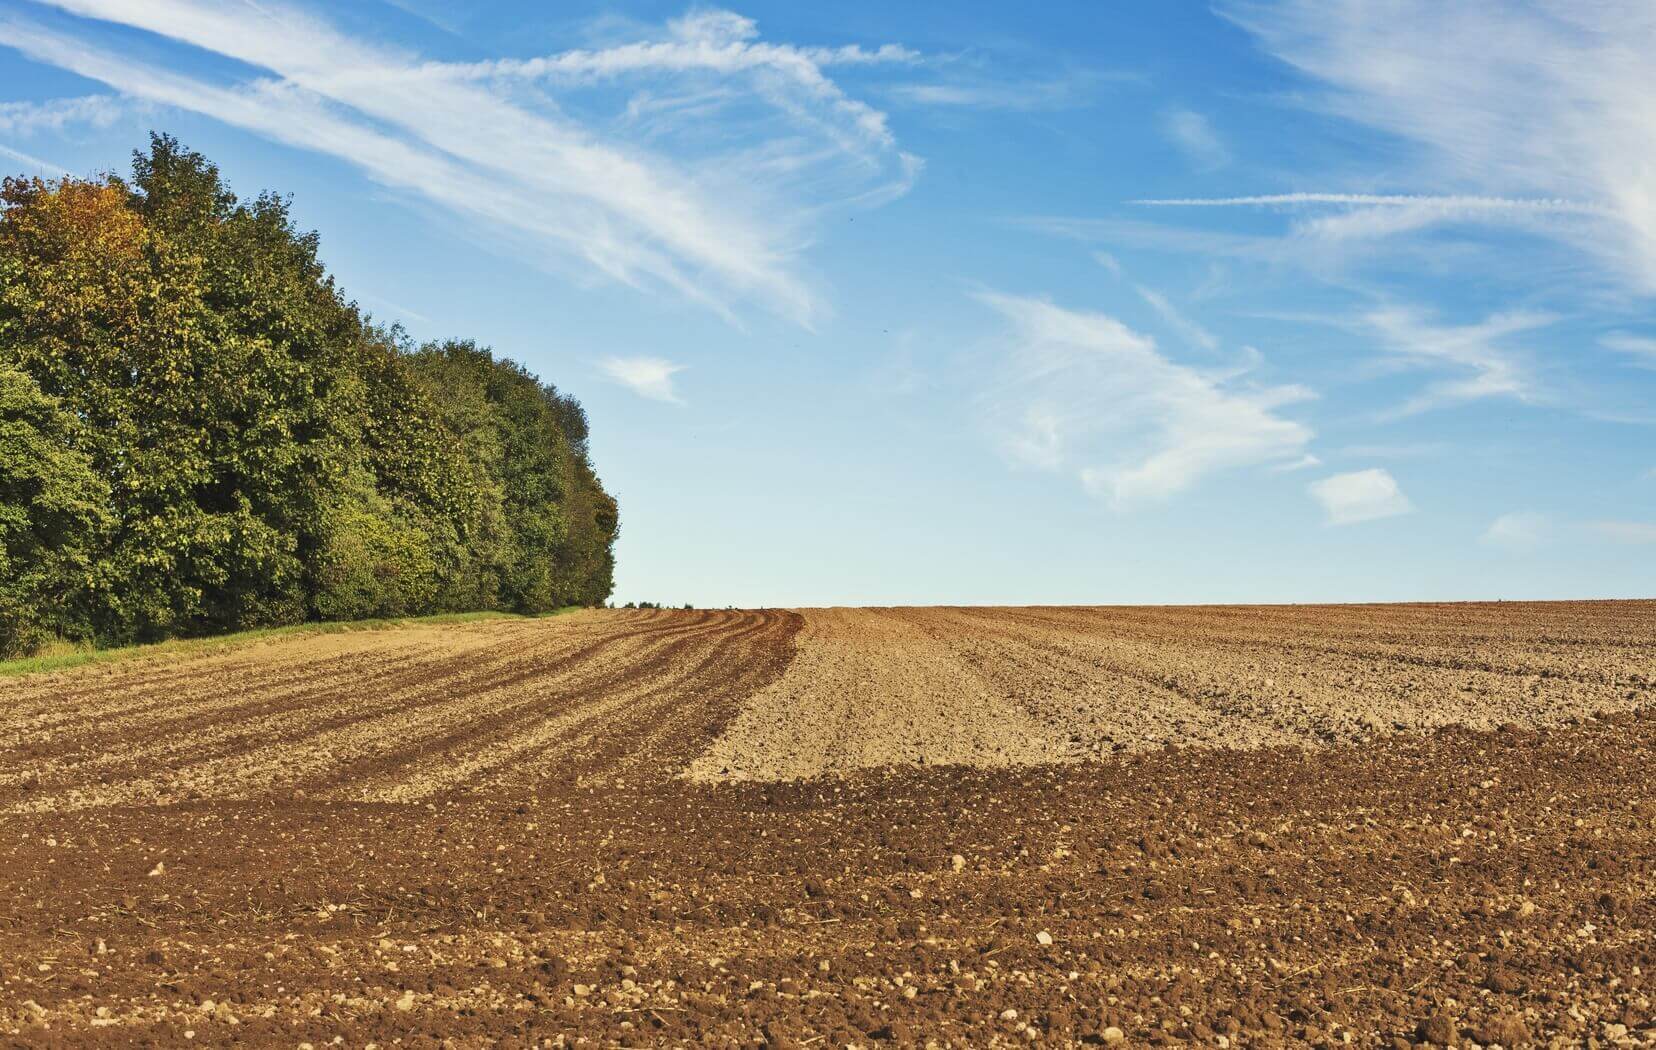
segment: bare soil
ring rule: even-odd
[[[0,1043],[90,1045],[1001,1045],[1100,1043],[1226,1045],[1656,1045],[1656,602],[1292,608],[618,612],[294,638],[205,655],[96,667],[0,682]]]

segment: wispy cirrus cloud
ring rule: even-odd
[[[1413,506],[1390,473],[1382,468],[1372,468],[1367,470],[1333,475],[1307,485],[1308,493],[1323,507],[1328,525],[1348,525],[1402,515],[1413,511]]]
[[[1496,198],[1544,197],[1570,203],[1567,209],[1542,209],[1575,220],[1551,231],[1593,257],[1616,279],[1641,292],[1656,292],[1656,170],[1647,159],[1656,153],[1656,126],[1649,101],[1656,96],[1656,20],[1645,0],[1523,0],[1481,0],[1452,4],[1421,0],[1376,4],[1363,0],[1236,0],[1220,10],[1257,37],[1266,50],[1323,86],[1316,104],[1415,146],[1415,176],[1422,185],[1452,185]],[[1438,213],[1529,221],[1539,213],[1533,206],[1469,205],[1464,198],[1442,198],[1459,202]],[[1401,206],[1411,222],[1425,219],[1437,205]],[[1370,211],[1347,227],[1375,230],[1383,217]]]
[[[1539,549],[1548,539],[1552,530],[1552,523],[1548,517],[1540,513],[1519,511],[1503,514],[1494,519],[1479,537],[1479,541],[1482,545],[1511,553],[1527,553]]]
[[[225,6],[202,0],[48,0],[67,12],[144,31],[244,63],[266,75],[224,85],[100,49],[85,39],[15,18],[0,19],[0,45],[108,85],[122,96],[197,112],[291,145],[336,156],[381,184],[431,203],[486,231],[502,246],[550,266],[601,275],[645,289],[668,289],[733,317],[737,303],[754,302],[808,326],[828,310],[821,296],[801,274],[798,259],[823,208],[875,205],[905,191],[919,172],[919,161],[897,149],[881,114],[841,91],[821,70],[846,63],[903,60],[903,49],[804,49],[760,43],[753,22],[727,13],[697,11],[664,27],[660,39],[515,63],[444,64],[348,35],[309,11],[277,3]],[[527,78],[570,81],[640,77],[655,89],[707,88],[709,81],[730,90],[718,123],[702,117],[681,122],[670,146],[629,137],[624,122],[576,119],[567,108],[511,86]]]
[[[93,127],[107,127],[118,119],[124,108],[119,100],[110,95],[90,95],[86,96],[30,101],[0,102],[0,133],[26,135],[42,131],[60,131],[70,126],[83,124]]]
[[[1219,345],[1218,339],[1203,326],[1187,317],[1163,294],[1146,286],[1135,284],[1133,289],[1158,315],[1186,341],[1206,351],[1215,351]]]
[[[1656,368],[1656,338],[1624,332],[1611,332],[1600,338],[1600,344],[1606,348],[1627,356],[1633,364],[1646,368]]]
[[[882,95],[898,103],[910,106],[1020,112],[1057,110],[1084,105],[1091,100],[1101,82],[1120,78],[1079,72],[1063,76],[1015,80],[996,79],[979,76],[955,76],[949,79],[888,84],[881,91]]]
[[[1471,195],[1365,194],[1324,192],[1299,192],[1282,194],[1204,198],[1150,198],[1133,201],[1136,205],[1165,208],[1252,208],[1282,211],[1296,215],[1289,232],[1303,239],[1330,241],[1371,239],[1416,231],[1441,224],[1504,223],[1542,231],[1555,227],[1559,218],[1613,219],[1614,211],[1602,205],[1560,199],[1491,197]]]
[[[1105,314],[1070,310],[1037,298],[987,293],[978,298],[1001,315],[1009,327],[1002,381],[988,401],[994,427],[1005,451],[1018,461],[1046,470],[1076,469],[1085,487],[1121,508],[1167,500],[1215,472],[1245,467],[1292,464],[1302,459],[1313,432],[1305,425],[1277,414],[1282,407],[1314,396],[1302,386],[1244,386],[1168,359],[1151,339]]]
[[[1210,171],[1219,169],[1229,164],[1232,158],[1229,149],[1204,115],[1182,107],[1170,109],[1163,114],[1161,125],[1164,135],[1200,169]]]
[[[1537,312],[1515,311],[1494,315],[1479,323],[1467,325],[1441,325],[1428,321],[1421,312],[1403,307],[1390,307],[1368,312],[1360,322],[1378,338],[1387,353],[1406,364],[1456,373],[1453,377],[1434,381],[1393,411],[1392,416],[1412,415],[1445,405],[1493,397],[1505,397],[1532,404],[1546,395],[1522,354],[1506,345],[1508,338],[1544,328],[1558,320],[1554,315]]]
[[[427,63],[422,71],[439,78],[544,80],[555,84],[594,83],[648,75],[743,77],[752,92],[793,117],[811,121],[848,148],[857,148],[853,138],[882,151],[896,146],[884,113],[850,96],[824,72],[831,67],[918,63],[922,56],[914,50],[892,43],[868,49],[855,44],[834,48],[807,47],[763,42],[756,21],[726,10],[697,9],[668,23],[664,39],[625,43],[602,49],[577,49],[529,59],[504,59],[462,64]]]
[[[33,174],[43,177],[53,177],[72,174],[67,168],[55,162],[40,158],[4,145],[0,145],[0,156],[4,156],[27,166]]]
[[[683,401],[674,388],[673,377],[686,367],[663,358],[646,356],[636,357],[621,357],[611,356],[599,360],[599,368],[608,377],[643,398],[682,405]]]

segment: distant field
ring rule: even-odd
[[[1444,1036],[1499,1044],[1656,1036],[1656,602],[1284,607],[614,611],[288,636],[0,680],[0,1029],[29,1041],[272,1043],[587,1038],[593,1045],[726,1040],[832,1045],[883,1040],[961,1046],[1114,1040],[1343,1043]]]

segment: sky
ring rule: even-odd
[[[154,0],[0,0],[0,167],[19,175],[120,173],[155,129],[214,159],[236,192],[282,191],[351,299],[420,340],[474,337],[585,403],[597,469],[621,505],[616,598],[712,606],[1372,601],[1656,596],[1656,69],[1656,10],[1645,0],[1289,0],[1285,2],[867,3],[600,4]]]

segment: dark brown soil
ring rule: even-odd
[[[142,772],[64,747],[70,725],[3,752],[14,771],[40,748],[40,784],[6,782],[0,819],[0,1040],[26,1045],[486,1046],[491,1045],[1061,1045],[1113,1041],[1207,1045],[1656,1045],[1656,713],[1647,708],[1558,725],[1391,735],[1319,748],[1159,749],[1055,766],[879,770],[805,782],[690,783],[674,775],[730,723],[738,703],[783,673],[799,623],[784,616],[684,615],[613,621],[645,641],[616,643],[607,618],[544,629],[585,633],[499,664],[489,682],[515,705],[494,725],[472,699],[477,732],[440,750],[342,751],[320,798],[278,778],[204,779],[201,797],[70,796],[82,768],[87,789],[113,789]],[[51,685],[84,711],[142,704],[144,690],[166,687],[162,665],[132,665]],[[392,660],[376,671],[408,691],[392,718],[437,732],[408,712],[472,693],[437,667],[456,652],[436,647],[423,677]],[[242,718],[260,717],[260,695],[299,673],[254,670],[247,655],[239,674],[265,684],[230,690]],[[519,746],[539,703],[574,734],[542,749]],[[442,775],[443,761],[468,762],[494,739],[508,741],[509,769],[482,762],[472,779]],[[637,656],[638,675],[603,675],[592,645]],[[529,637],[496,626],[484,640],[521,647]],[[185,759],[157,750],[159,769],[188,769]],[[40,792],[73,805],[31,806]]]

